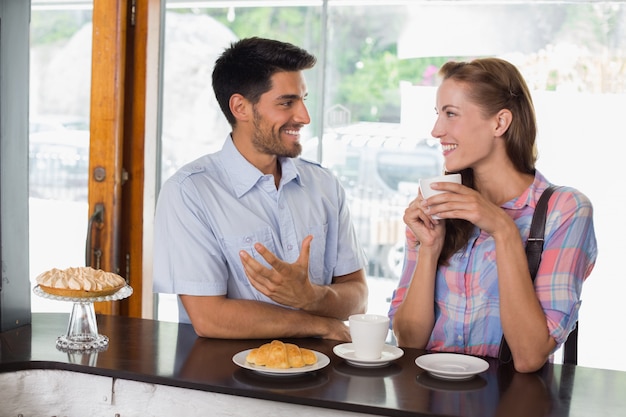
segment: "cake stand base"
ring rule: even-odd
[[[68,325],[66,334],[58,337],[56,344],[57,348],[66,351],[103,350],[108,346],[109,338],[106,336],[98,334],[97,324],[94,307],[92,302],[75,302],[73,306]]]

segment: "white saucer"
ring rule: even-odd
[[[360,359],[355,356],[355,351],[352,343],[346,343],[344,344],[336,345],[333,349],[334,353],[341,358],[346,360],[351,365],[359,367],[380,367],[385,366],[391,362],[403,356],[404,352],[402,349],[392,345],[385,345],[381,357],[377,359],[369,360]]]
[[[473,356],[450,353],[436,353],[419,356],[415,359],[415,363],[421,368],[427,371],[433,376],[437,378],[451,380],[467,380],[480,373],[485,371],[489,368],[489,364],[484,360]]]

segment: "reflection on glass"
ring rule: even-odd
[[[62,5],[52,1],[34,0],[32,4],[30,34],[31,40],[30,59],[29,179],[30,279],[34,287],[36,275],[48,269],[84,265],[84,249],[87,226],[87,201],[89,150],[89,114],[91,79],[91,59],[92,15],[90,1]],[[32,312],[71,311],[72,305],[68,303],[60,303],[32,295],[31,300]]]
[[[521,2],[493,1],[486,7],[481,1],[453,2],[408,1],[368,2],[322,1],[311,5],[285,6],[285,2],[233,2],[231,7],[210,7],[211,2],[200,2],[195,8],[170,0],[166,2],[165,64],[163,134],[163,179],[186,161],[211,151],[229,130],[211,97],[210,78],[213,58],[230,40],[254,35],[277,38],[298,44],[315,53],[320,61],[314,73],[307,75],[312,122],[303,141],[305,157],[319,161],[337,174],[348,192],[357,230],[369,257],[370,311],[384,314],[401,268],[404,248],[402,214],[407,203],[416,193],[418,179],[442,168],[436,142],[431,142],[437,70],[445,61],[495,55],[513,62],[522,72],[531,89],[537,110],[540,158],[537,166],[552,182],[570,185],[589,193],[597,213],[610,212],[596,218],[597,240],[606,242],[604,252],[590,279],[600,276],[613,276],[618,264],[621,235],[610,223],[626,198],[626,190],[600,191],[592,173],[610,171],[619,176],[620,154],[608,152],[599,139],[611,140],[621,129],[621,111],[626,105],[626,5],[622,2]],[[616,285],[626,291],[625,283],[605,281],[587,289],[580,317],[598,322],[586,325],[603,335],[624,333],[602,331],[602,318],[587,314],[620,302]],[[581,358],[606,362],[595,366],[626,369],[626,359],[607,360],[584,352],[593,348],[583,335],[580,345]],[[609,344],[619,346],[617,338]]]

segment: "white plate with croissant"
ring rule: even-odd
[[[232,359],[235,364],[243,368],[263,374],[275,376],[291,376],[315,371],[326,367],[330,362],[329,357],[322,353],[297,346],[297,345],[274,340],[270,343],[264,344],[256,348],[244,350],[234,355]]]

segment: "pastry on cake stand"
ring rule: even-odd
[[[133,291],[129,284],[123,287],[114,293],[106,296],[84,297],[73,297],[54,295],[44,291],[38,285],[33,288],[33,292],[37,295],[43,298],[74,303],[69,320],[66,333],[58,337],[56,344],[57,349],[68,352],[93,351],[99,351],[104,350],[108,347],[109,339],[107,336],[99,334],[93,302],[115,301],[124,299],[132,295]]]

